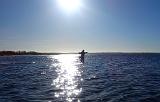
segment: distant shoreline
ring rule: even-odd
[[[7,56],[22,55],[52,55],[67,54],[79,54],[77,53],[44,53],[32,51],[0,51],[0,56]],[[156,52],[93,52],[95,53],[92,52],[88,54],[160,54],[160,53]]]
[[[29,52],[25,51],[0,51],[0,56],[8,56],[21,55],[52,55],[65,54],[79,54],[77,53],[44,53],[32,51],[27,51]]]

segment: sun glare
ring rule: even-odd
[[[74,11],[80,8],[81,4],[81,0],[57,0],[60,7],[68,12]]]
[[[80,67],[77,66],[81,65],[81,63],[79,59],[79,55],[69,54],[65,54],[63,55],[64,54],[60,55],[51,56],[52,59],[53,57],[53,60],[57,60],[57,63],[53,63],[53,65],[56,69],[57,74],[57,78],[53,80],[53,81],[52,85],[55,86],[56,90],[57,89],[62,91],[55,92],[55,97],[59,98],[64,97],[66,97],[66,101],[69,102],[71,102],[76,99],[73,99],[80,94],[82,90],[82,88],[80,88],[79,89],[78,84],[81,80],[82,82]]]

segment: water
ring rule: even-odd
[[[160,54],[117,54],[110,53],[106,54],[87,54],[84,63],[80,62],[79,55],[73,54],[69,54],[41,56],[12,56],[0,57],[0,102],[160,102]]]

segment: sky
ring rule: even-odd
[[[28,51],[51,52],[74,52],[81,51],[83,48],[89,52],[160,52],[160,4],[160,0],[79,0],[81,5],[76,8],[72,8],[72,10],[67,9],[63,7],[59,4],[58,0],[0,0],[0,50],[24,50]]]

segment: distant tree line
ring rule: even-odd
[[[28,51],[0,51],[0,56],[11,55],[37,55],[42,54],[37,52],[32,51],[26,52]]]
[[[0,51],[0,56],[11,56],[11,55],[57,55],[57,54],[71,54],[71,53],[40,53],[40,52],[35,52],[35,51]],[[73,54],[73,53],[72,54]]]

